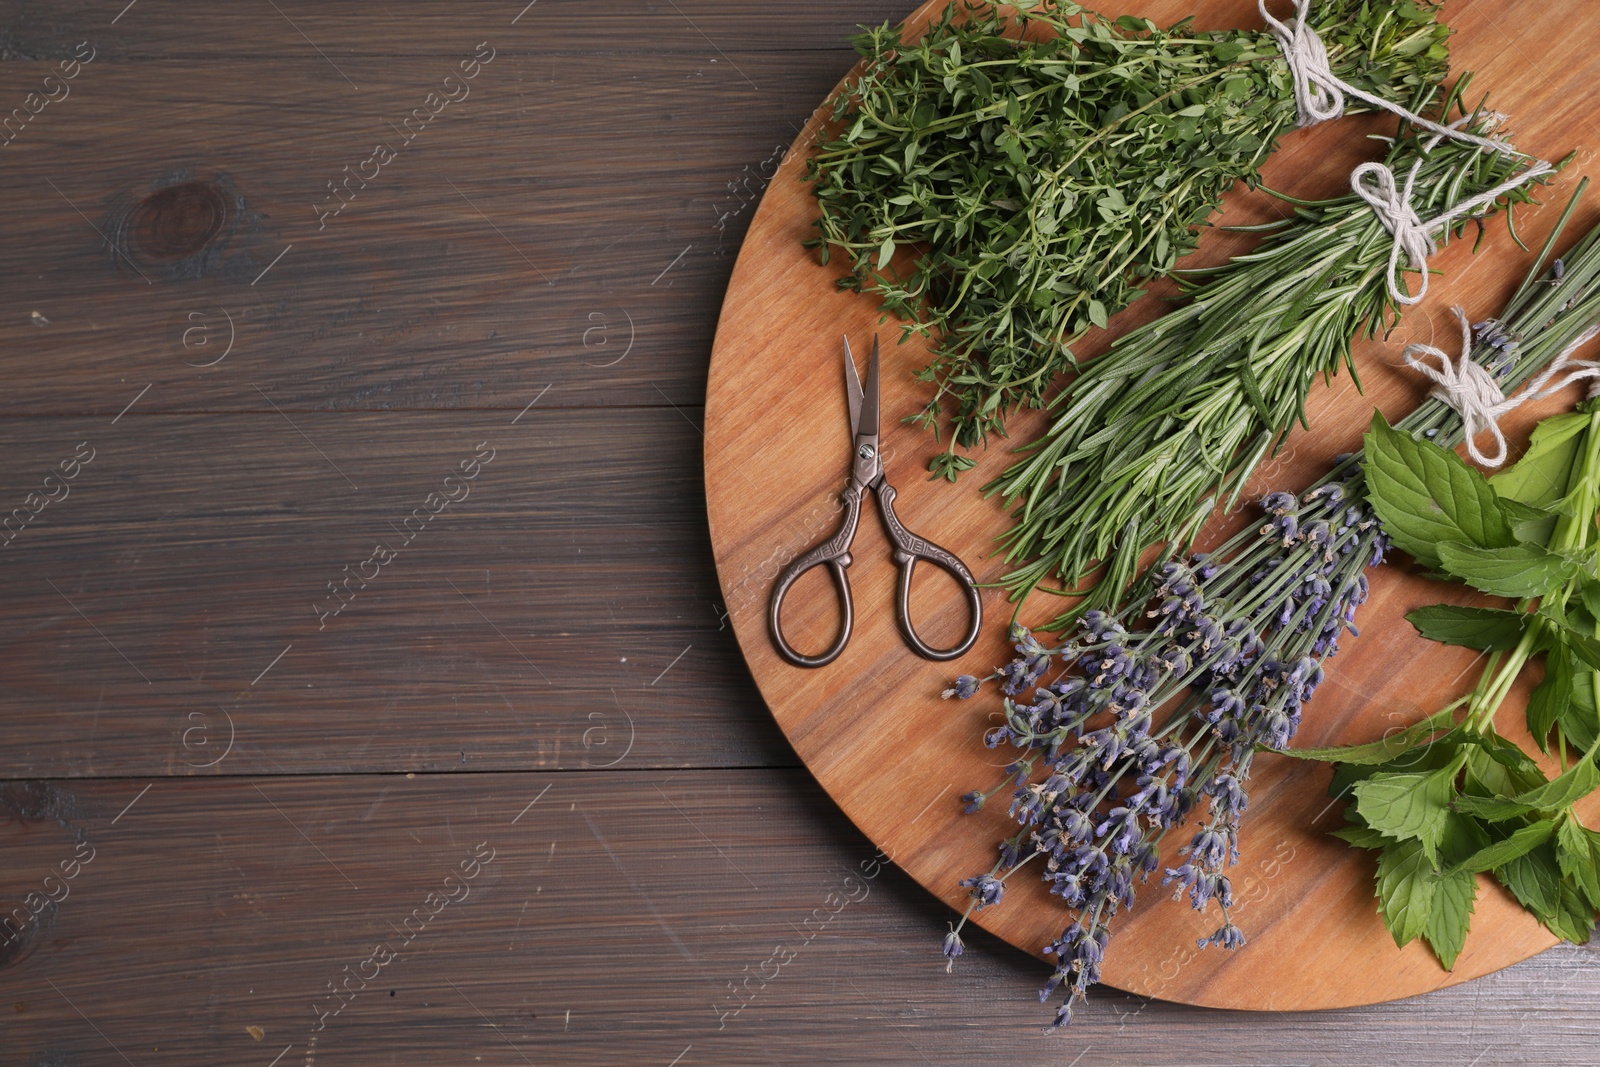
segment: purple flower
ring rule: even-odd
[[[1068,808],[1058,815],[1061,832],[1074,844],[1085,844],[1093,837],[1094,822],[1087,813],[1075,808]]]
[[[1107,844],[1113,853],[1120,855],[1130,852],[1142,837],[1137,812],[1125,806],[1119,806],[1112,809],[1104,820],[1096,826],[1096,836],[1107,838]]]
[[[964,953],[964,944],[958,933],[952,929],[943,940],[942,951],[947,958],[947,973],[952,970],[955,959]]]
[[[1196,834],[1185,850],[1191,857],[1191,862],[1200,865],[1203,869],[1214,871],[1220,867],[1227,850],[1227,843],[1223,836],[1215,830],[1208,828]]]
[[[1215,723],[1224,718],[1235,719],[1242,717],[1246,707],[1245,701],[1234,691],[1219,688],[1210,693],[1211,712],[1206,716],[1210,722]]]
[[[1260,503],[1262,509],[1275,516],[1280,516],[1297,510],[1298,502],[1292,494],[1281,491],[1276,491],[1266,495]]]
[[[1035,783],[1016,790],[1013,794],[1013,801],[1008,814],[1021,825],[1032,825],[1042,821],[1053,795],[1047,794],[1042,785]]]
[[[999,903],[1003,896],[1004,890],[1004,882],[988,873],[960,880],[959,885],[970,887],[970,894],[979,909]]]
[[[1018,659],[1010,662],[1000,670],[1000,676],[1004,681],[1002,689],[1007,696],[1015,696],[1033,684],[1039,674],[1033,672],[1025,661]]]
[[[952,696],[963,700],[971,698],[980,690],[981,682],[975,676],[963,674],[957,677],[953,687],[942,691],[942,697],[949,700]]]
[[[1224,925],[1215,932],[1207,937],[1198,940],[1197,944],[1201,949],[1213,945],[1219,945],[1228,949],[1236,949],[1243,946],[1246,942],[1244,935],[1231,921],[1227,921]]]
[[[1231,774],[1220,774],[1204,787],[1204,792],[1212,798],[1212,811],[1218,817],[1232,821],[1245,811],[1247,804],[1247,796],[1237,777]]]

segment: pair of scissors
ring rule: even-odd
[[[850,639],[853,622],[853,607],[846,570],[853,562],[849,550],[858,526],[863,497],[870,491],[876,494],[884,527],[894,545],[893,557],[899,570],[896,616],[901,636],[914,651],[931,660],[951,660],[967,652],[975,642],[981,623],[981,602],[973,576],[959,558],[943,548],[909,532],[900,522],[892,507],[897,491],[886,481],[879,444],[879,344],[875,335],[865,388],[860,381],[846,335],[843,343],[852,448],[852,472],[841,498],[846,510],[843,524],[835,535],[797,557],[779,574],[772,592],[768,623],[776,648],[786,661],[800,667],[822,667],[838,657]],[[782,636],[780,617],[782,603],[791,586],[804,572],[824,564],[830,569],[842,606],[842,622],[834,645],[818,656],[807,656],[793,649]],[[934,649],[919,639],[910,619],[910,592],[914,567],[923,560],[947,570],[963,587],[970,612],[970,625],[960,644],[948,649]]]

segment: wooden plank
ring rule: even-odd
[[[524,412],[290,413],[165,416],[142,411],[149,395],[119,419],[0,419],[0,496],[11,524],[0,535],[0,588],[9,621],[0,636],[0,693],[7,727],[0,776],[161,774],[738,765],[792,762],[737,660],[710,569],[699,486],[697,410],[547,411],[544,399]],[[65,459],[93,456],[72,478],[45,480]],[[47,494],[58,498],[21,525]]]
[[[453,56],[457,41],[469,47],[488,37],[503,49],[529,54],[579,50],[612,53],[688,53],[701,55],[706,66],[727,65],[734,50],[838,49],[859,24],[876,24],[901,18],[906,5],[888,0],[818,0],[774,18],[772,11],[724,0],[631,0],[625,3],[594,4],[576,0],[464,0],[444,6],[417,0],[397,0],[378,9],[321,3],[316,0],[278,0],[270,5],[236,2],[209,5],[203,14],[153,2],[98,4],[83,0],[69,0],[44,7],[14,4],[0,59],[43,58],[64,54],[85,38],[116,59],[135,59],[209,56],[311,58],[325,65],[358,56]]]
[[[606,60],[607,84],[594,85],[594,57],[499,55],[425,126],[426,100],[450,65],[360,57],[345,64],[364,88],[347,99],[319,59],[117,62],[104,56],[80,68],[67,96],[0,138],[0,196],[10,208],[0,275],[7,297],[0,335],[8,385],[0,412],[117,413],[123,379],[157,383],[151,410],[268,410],[249,384],[260,385],[285,409],[520,408],[531,390],[553,382],[552,405],[698,403],[703,392],[705,343],[744,226],[803,115],[849,63],[838,51],[739,56],[784,89],[762,93],[684,58],[621,56]],[[0,101],[34,90],[55,64],[6,63]],[[233,338],[227,362],[206,368]]]
[[[105,1035],[133,1062],[353,1062],[620,1063],[975,1063],[1140,1063],[1575,1062],[1594,1044],[1593,1023],[1551,1004],[1593,996],[1591,955],[1562,949],[1465,988],[1364,1013],[1211,1015],[1101,989],[1065,1038],[1037,1037],[1039,964],[977,930],[954,976],[935,952],[949,911],[891,868],[812,939],[796,932],[873,850],[801,774],[727,768],[792,763],[720,626],[693,486],[703,345],[730,261],[778,146],[849,62],[842,34],[905,8],[830,0],[779,12],[711,2],[363,7],[293,1],[182,8],[176,5],[6,4],[0,31],[0,85],[13,106],[81,39],[100,49],[71,94],[0,152],[3,417],[0,480],[14,507],[85,438],[100,448],[93,463],[0,557],[9,614],[0,653],[1,775],[157,775],[118,781],[0,782],[0,892],[12,907],[71,855],[80,831],[101,849],[23,952],[0,953],[1,1051],[22,1063],[124,1062]],[[500,429],[548,384],[553,386],[515,426],[542,435],[527,449],[494,435],[497,455],[471,493],[310,644],[277,656],[274,628],[381,526],[409,513],[459,452]],[[118,266],[93,233],[163,186],[218,176],[247,204],[219,255],[140,260],[155,285]],[[410,915],[466,842],[500,844],[501,800],[520,810],[495,871],[384,973],[396,986],[365,991],[310,1044],[313,995],[371,953],[368,935]],[[450,63],[487,36],[500,51],[482,79],[322,232],[309,205],[385,119],[399,123]],[[614,682],[639,729],[618,768],[720,766],[675,774],[546,773],[610,762],[626,735],[606,706]],[[759,601],[774,564],[770,551],[730,575],[729,602]],[[553,654],[567,675],[545,693],[517,648]],[[93,627],[159,670],[147,687]],[[345,483],[273,408],[280,407],[362,487]],[[436,421],[348,413],[392,408],[452,409]],[[461,765],[469,769],[545,767],[525,774],[400,775]],[[224,737],[224,708],[238,712],[238,745],[208,768]],[[1250,16],[1243,1],[1201,10],[1205,25]],[[228,358],[203,368],[221,349],[227,313],[243,327]],[[546,816],[560,790],[589,813],[607,846],[573,808]],[[547,413],[547,408],[655,404],[649,411]],[[532,267],[556,256],[557,284],[540,293]],[[377,773],[308,780],[272,775],[346,769]],[[732,1018],[729,982],[758,995]],[[600,617],[594,591],[633,611]],[[762,982],[776,945],[797,953]],[[363,878],[354,891],[316,849]],[[702,966],[683,959],[657,912]],[[41,582],[56,581],[88,619]]]
[[[929,663],[906,651],[891,610],[896,567],[877,520],[864,518],[854,549],[855,640],[829,668],[803,671],[780,660],[769,639],[765,595],[737,596],[733,582],[763,559],[787,562],[832,531],[850,454],[838,377],[838,334],[864,339],[880,326],[876,299],[837,290],[838,264],[824,269],[801,244],[818,212],[814,200],[788,177],[801,166],[809,132],[776,177],[749,231],[724,302],[707,393],[707,488],[711,533],[732,621],[760,690],[802,759],[851,818],[926,887],[957,907],[969,898],[959,879],[990,870],[997,842],[1016,831],[1002,804],[965,818],[956,796],[995,785],[1007,756],[981,747],[980,736],[1001,714],[997,697],[954,707],[939,695],[959,672],[984,675],[1011,656],[1004,632],[1013,607],[989,590],[987,635],[957,663]],[[1230,872],[1249,946],[1235,953],[1169,948],[1216,930],[1216,917],[1143,902],[1163,895],[1155,884],[1140,890],[1140,907],[1117,918],[1102,974],[1121,989],[1209,1006],[1271,1010],[1342,1007],[1411,995],[1479,977],[1549,947],[1555,940],[1496,885],[1480,893],[1470,938],[1453,971],[1445,972],[1421,940],[1398,950],[1373,911],[1371,857],[1327,836],[1342,818],[1326,797],[1326,767],[1264,758],[1253,767],[1250,814],[1241,824],[1242,865]],[[1451,303],[1490,315],[1526,268],[1526,256],[1497,224],[1476,260],[1463,240],[1430,261],[1444,276],[1394,337],[1355,346],[1368,395],[1358,395],[1346,376],[1312,395],[1313,434],[1296,436],[1251,491],[1307,485],[1360,437],[1375,403],[1391,414],[1413,408],[1426,390],[1397,358],[1400,342],[1455,337]],[[1474,655],[1425,642],[1402,618],[1406,610],[1442,599],[1438,585],[1397,566],[1378,572],[1360,622],[1365,638],[1347,643],[1297,740],[1312,745],[1369,740],[1454,698]],[[1442,19],[1459,31],[1452,43],[1455,70],[1476,70],[1475,91],[1492,87],[1492,105],[1511,114],[1519,148],[1554,159],[1579,148],[1594,130],[1581,99],[1546,70],[1580,81],[1600,76],[1600,48],[1552,8],[1519,8],[1514,27],[1490,4],[1450,3]],[[925,433],[896,425],[927,402],[911,372],[927,363],[926,346],[915,342],[885,349],[883,391],[886,466],[903,524],[965,558],[981,583],[996,583],[1008,568],[991,551],[1010,523],[997,501],[978,492],[1013,459],[1007,441],[988,450],[959,486],[925,482],[925,461],[938,447]],[[1369,117],[1294,133],[1264,169],[1264,184],[1305,197],[1346,188],[1351,166],[1374,153],[1360,135],[1381,126]],[[1027,877],[974,919],[1018,946],[1037,951],[1058,937],[1068,911]],[[785,610],[793,644],[808,651],[828,647],[838,610],[822,573]],[[929,642],[952,646],[968,615],[953,582],[943,583],[921,615],[945,625]],[[1177,0],[1145,0],[1126,7],[1161,24],[1178,20],[1194,6]],[[1572,389],[1561,400],[1523,407],[1505,426],[1513,436],[1576,397]],[[1207,5],[1207,15],[1253,26],[1259,17],[1243,1]],[[1559,212],[1547,208],[1518,224],[1535,248]],[[1564,201],[1592,150],[1586,148],[1544,199]],[[1053,618],[1061,605],[1039,594],[1020,613],[1024,623]],[[1043,422],[1037,411],[1009,422],[1012,442],[1028,442]],[[1113,331],[1156,316],[1161,305],[1148,298],[1114,323]],[[1592,196],[1574,218],[1568,240],[1600,221]],[[1517,737],[1509,722],[1532,687],[1524,682],[1508,703],[1501,730]],[[1253,206],[1225,218],[1254,221],[1271,208],[1258,193]],[[1165,865],[1175,866],[1187,833],[1166,837]],[[1114,333],[1105,331],[1077,351],[1092,357]],[[944,6],[930,1],[910,19],[916,25]],[[1226,254],[1227,242],[1208,239],[1207,257]],[[885,767],[885,738],[895,737],[895,759]]]
[[[30,892],[59,897],[0,958],[6,1022],[0,1044],[15,1063],[172,1063],[343,1064],[671,1064],[962,1064],[994,1062],[1083,1066],[1295,1063],[1544,1064],[1583,1062],[1597,1035],[1592,1017],[1566,1007],[1600,995],[1593,953],[1571,947],[1472,986],[1361,1013],[1221,1015],[1098,989],[1067,1034],[1040,1034],[1042,965],[982,934],[949,975],[936,948],[948,914],[843,823],[803,772],[755,771],[376,776],[303,779],[10,782],[0,792],[0,903],[26,909]]]

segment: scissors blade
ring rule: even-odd
[[[875,337],[869,361],[869,369],[867,379],[855,422],[857,435],[876,436],[879,432],[879,346],[877,334]]]
[[[855,365],[847,334],[844,338],[844,360],[846,371],[846,384],[850,423],[850,434],[855,435],[858,431],[863,395],[863,388]]]

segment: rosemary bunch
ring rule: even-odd
[[[1001,902],[1007,877],[1041,859],[1041,876],[1077,915],[1050,949],[1058,964],[1044,994],[1065,984],[1067,995],[1055,1023],[1069,1021],[1072,1006],[1098,978],[1115,913],[1133,903],[1134,885],[1156,871],[1162,839],[1203,804],[1206,818],[1163,879],[1201,911],[1216,903],[1223,921],[1201,944],[1237,948],[1245,939],[1229,914],[1233,891],[1225,870],[1238,860],[1237,834],[1256,745],[1283,750],[1299,725],[1303,708],[1367,596],[1366,570],[1382,561],[1389,539],[1364,501],[1365,477],[1360,453],[1339,459],[1329,474],[1301,495],[1272,491],[1260,502],[1268,521],[1187,562],[1167,561],[1147,576],[1117,615],[1088,611],[1069,642],[1047,648],[1021,627],[1012,630],[1018,657],[983,680],[963,675],[945,695],[971,699],[991,680],[1001,683],[1005,722],[984,737],[990,748],[1008,743],[1021,751],[997,786],[963,796],[969,813],[1007,789],[1019,831],[1001,843],[999,860],[989,871],[963,881],[972,894],[962,925],[974,910]],[[1543,266],[1585,186],[1581,186],[1499,319],[1480,324],[1475,356],[1507,390],[1532,377],[1600,316],[1600,229],[1590,232],[1542,281]],[[1416,437],[1450,443],[1460,439],[1461,420],[1454,410],[1431,398],[1398,425]],[[963,951],[959,925],[945,938],[944,951],[952,960]]]
[[[1197,532],[1219,498],[1229,507],[1257,465],[1298,421],[1305,425],[1304,400],[1316,377],[1331,378],[1343,363],[1356,377],[1349,346],[1357,335],[1371,336],[1399,319],[1385,282],[1392,237],[1365,201],[1353,193],[1324,201],[1305,202],[1254,251],[1219,266],[1181,274],[1189,303],[1120,338],[1106,354],[1093,361],[1051,401],[1057,414],[1039,437],[1019,450],[1022,457],[984,489],[1014,506],[1014,527],[1001,538],[1007,560],[1018,565],[1001,580],[1018,600],[1037,587],[1082,599],[1044,629],[1060,631],[1084,610],[1112,605],[1124,593],[1145,548],[1166,541],[1180,549]],[[1464,199],[1494,188],[1520,169],[1519,159],[1450,141],[1430,146],[1431,136],[1406,128],[1391,144],[1384,163],[1400,176],[1419,163],[1411,202],[1420,218],[1432,218]],[[1476,112],[1465,128],[1482,133],[1499,117]],[[1500,198],[1499,206],[1532,200],[1525,185]],[[1467,225],[1464,218],[1448,224],[1441,242]],[[1460,81],[1445,106],[1459,101]]]
[[[934,337],[935,359],[918,376],[934,384],[934,395],[916,421],[935,431],[948,418],[951,444],[930,466],[950,479],[973,463],[954,449],[979,444],[1017,405],[1041,405],[1052,375],[1074,366],[1072,340],[1131,302],[1143,280],[1164,275],[1198,242],[1196,230],[1238,179],[1253,185],[1278,136],[1297,121],[1291,79],[1275,39],[1262,31],[1194,31],[1187,19],[1166,30],[1132,16],[1108,20],[1065,0],[1008,4],[952,3],[919,41],[907,42],[888,24],[854,38],[867,66],[832,102],[842,133],[818,146],[808,170],[821,211],[815,245],[826,263],[833,248],[847,255],[852,274],[840,284],[879,295],[884,309],[905,319],[904,332]],[[1447,73],[1446,29],[1428,0],[1323,0],[1312,27],[1323,37],[1334,74],[1359,88],[1397,100],[1418,99]],[[896,250],[915,245],[916,263],[904,277],[889,266]],[[1018,40],[1011,23],[1036,39]]]

